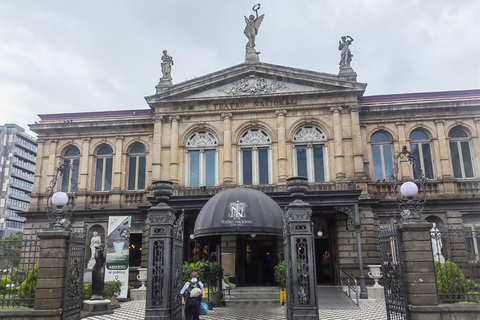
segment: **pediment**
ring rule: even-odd
[[[154,95],[145,97],[148,103],[152,105],[158,103],[191,100],[224,99],[230,99],[234,97],[284,95],[293,94],[319,94],[330,92],[350,91],[362,96],[367,84],[344,80],[342,80],[338,75],[261,63],[258,64],[242,64],[212,73],[168,87]]]

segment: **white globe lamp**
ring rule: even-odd
[[[51,200],[53,205],[54,205],[58,208],[62,208],[64,206],[68,203],[69,199],[68,195],[64,192],[57,192],[54,194],[53,195]]]
[[[412,182],[409,181],[404,183],[401,186],[400,191],[402,195],[410,199],[416,196],[418,192],[418,188],[416,184]]]

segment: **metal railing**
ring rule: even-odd
[[[351,275],[344,271],[344,270],[340,269],[339,276],[341,289],[343,290],[345,284],[346,286],[346,290],[345,292],[350,299],[359,306],[359,296],[357,284],[357,280],[351,276]],[[351,293],[352,291],[355,292],[355,300],[352,298]]]
[[[4,238],[0,240],[0,309],[23,307],[33,307],[35,296],[35,290],[37,266],[40,250],[40,240],[36,238],[28,239],[22,238],[22,233],[18,233],[12,236]]]
[[[446,230],[441,231],[433,229],[430,232],[435,269],[438,299],[440,303],[457,303],[480,302],[480,227],[467,226],[457,227],[447,226]]]

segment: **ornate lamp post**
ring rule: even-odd
[[[395,182],[394,187],[394,196],[398,205],[402,219],[405,220],[420,220],[422,219],[421,215],[426,201],[426,184],[428,183],[428,179],[423,172],[419,162],[416,156],[408,150],[406,146],[403,146],[401,151],[395,155],[394,169],[392,173],[392,178]],[[408,165],[413,166],[414,178],[416,175],[416,183],[411,181],[404,182],[400,187],[400,194],[397,193],[398,185],[401,183],[398,178],[398,172],[399,170],[398,161],[406,158]],[[418,184],[420,187],[420,194],[419,191]]]
[[[75,207],[75,202],[78,183],[76,179],[71,162],[67,159],[64,159],[64,161],[56,170],[55,177],[50,181],[49,186],[45,191],[48,192],[46,207],[47,216],[52,223],[52,229],[65,229],[69,226],[71,217]],[[68,174],[70,178],[70,183],[71,197],[67,193],[60,191],[55,192],[56,186],[59,178],[65,176],[63,175]],[[71,199],[70,205],[68,207],[69,201]]]

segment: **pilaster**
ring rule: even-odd
[[[90,188],[88,180],[89,174],[89,160],[90,148],[91,138],[84,138],[83,140],[83,144],[80,162],[79,173],[79,192],[77,193],[84,194],[90,189]]]
[[[366,179],[364,168],[363,157],[363,152],[362,148],[363,144],[361,137],[361,133],[359,115],[359,109],[360,109],[358,105],[353,105],[349,107],[351,119],[351,125],[353,148],[354,174],[354,180],[362,180]]]
[[[223,184],[228,185],[233,185],[233,178],[232,173],[233,169],[232,148],[232,134],[231,123],[232,113],[222,113],[221,116],[223,119],[224,146],[223,151],[223,171],[224,169],[223,176]]]
[[[170,163],[170,169],[169,167],[170,178],[169,180],[173,183],[178,185],[179,159],[178,149],[179,143],[179,126],[178,122],[181,116],[175,115],[168,117],[171,122],[171,130]]]
[[[151,157],[152,161],[152,181],[155,181],[161,179],[161,163],[162,141],[162,136],[163,116],[155,116],[153,142]]]
[[[278,146],[278,170],[279,174],[278,181],[279,184],[285,184],[287,179],[287,162],[286,139],[285,120],[285,116],[288,112],[285,110],[276,110],[275,113],[277,116],[277,124]]]
[[[399,159],[400,163],[399,165],[400,171],[398,177],[400,181],[405,180],[410,180],[412,179],[410,166],[408,164],[407,158],[401,158]],[[405,122],[396,122],[395,124],[397,128],[399,150],[404,146],[410,147],[407,144],[405,130]],[[395,153],[397,152],[396,150]]]
[[[451,161],[449,156],[449,152],[448,143],[446,138],[444,124],[444,120],[436,120],[435,123],[437,131],[438,140],[440,151],[440,160],[442,171],[442,175],[443,173],[442,179],[452,179],[453,175],[451,165]]]
[[[340,112],[342,109],[342,107],[333,107],[329,109],[332,113],[332,118],[334,133],[334,143],[335,163],[336,171],[335,175],[337,180],[346,180],[345,166],[345,162],[343,148],[342,128]]]

